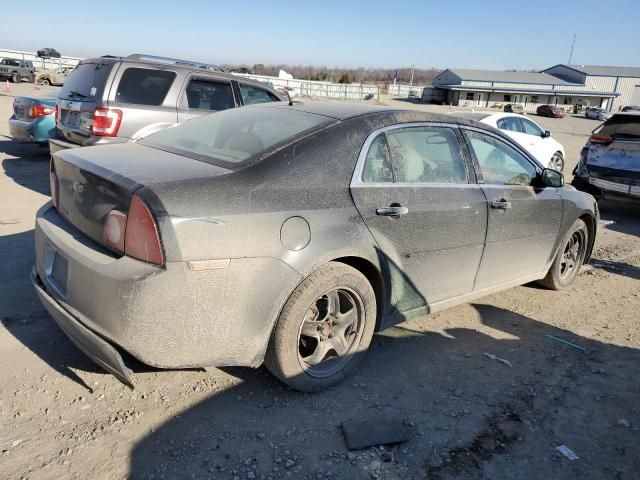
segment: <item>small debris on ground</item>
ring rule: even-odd
[[[405,424],[401,419],[395,418],[370,418],[372,419],[347,421],[342,423],[342,428],[347,445],[350,450],[359,450],[374,446],[393,444],[405,442],[409,440],[409,435]]]
[[[561,445],[555,448],[555,449],[568,459],[572,461],[578,460],[579,458],[570,448],[565,445]]]
[[[494,354],[486,352],[484,352],[484,355],[489,358],[509,366],[509,367],[513,367],[513,366],[510,361],[498,357]]]

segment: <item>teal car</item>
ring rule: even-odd
[[[9,128],[10,136],[19,141],[36,143],[46,145],[49,139],[49,132],[55,129],[55,124],[56,98],[36,98],[19,96],[14,98],[13,109],[13,114],[9,120]]]

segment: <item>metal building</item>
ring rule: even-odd
[[[552,104],[571,110],[577,105],[602,107],[615,112],[624,105],[640,104],[640,68],[622,67],[605,67],[566,65],[557,65],[540,72],[523,72],[458,69],[448,69],[438,75],[433,81],[433,87],[446,91],[446,102],[452,105],[469,107],[502,109],[506,104],[522,104],[526,111],[533,112],[539,105]],[[635,97],[637,103],[632,102]]]

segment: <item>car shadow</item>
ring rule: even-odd
[[[620,471],[618,478],[633,478],[640,458],[633,432],[612,430],[608,422],[627,414],[635,379],[616,370],[618,365],[640,362],[639,350],[598,342],[489,304],[458,307],[474,310],[479,322],[478,328],[449,328],[440,333],[421,330],[419,321],[401,324],[375,336],[371,349],[357,373],[332,389],[310,395],[292,391],[271,378],[263,369],[226,368],[228,373],[242,380],[238,385],[216,392],[139,440],[132,453],[129,478],[438,478],[604,478],[611,469]],[[348,454],[340,425],[351,420],[365,420],[374,425],[381,419],[400,417],[409,433],[409,442],[403,446],[370,449],[363,453]],[[512,455],[521,458],[547,458],[561,442],[589,458],[588,464],[568,461],[532,461],[531,469],[510,459]],[[500,419],[508,418],[516,432],[508,433],[500,430]],[[571,342],[578,349],[552,339],[548,336]],[[626,452],[627,461],[620,460],[620,450]],[[598,402],[582,400],[598,396]]]
[[[12,179],[19,184],[44,195],[50,195],[49,178],[49,159],[50,159],[48,147],[39,146],[31,143],[22,143],[0,136],[0,152],[10,156],[2,161],[2,167],[6,176]]]
[[[601,218],[604,222],[606,229],[635,236],[640,238],[640,213],[638,209],[639,202],[631,203],[609,200],[600,199],[598,203]]]

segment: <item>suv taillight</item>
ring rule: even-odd
[[[154,218],[146,204],[136,194],[131,198],[128,214],[113,209],[106,217],[103,229],[103,240],[107,246],[117,251],[138,259],[158,265],[164,265],[164,258],[158,229]]]
[[[30,107],[28,112],[29,116],[34,118],[43,116],[47,116],[56,113],[56,108],[48,106],[42,105],[35,105]]]
[[[122,119],[122,111],[117,109],[101,108],[97,108],[94,112],[93,124],[91,128],[92,134],[98,136],[116,136]]]
[[[601,144],[608,145],[614,141],[614,139],[612,136],[608,135],[592,134],[590,138],[591,143],[596,143]]]
[[[55,169],[55,165],[53,157],[50,162],[50,187],[53,207],[58,208],[59,204],[59,181]]]

